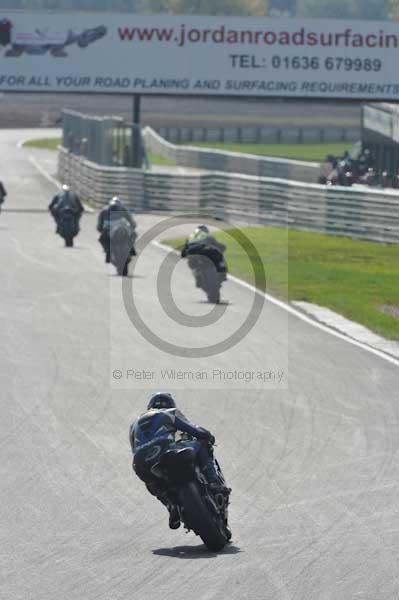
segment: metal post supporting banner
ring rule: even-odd
[[[132,166],[136,168],[140,168],[142,163],[141,140],[141,94],[133,94],[133,122],[131,140]]]

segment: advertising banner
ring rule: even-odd
[[[111,13],[66,13],[3,11],[0,15],[0,91],[122,93],[280,97],[291,97],[393,100],[399,99],[398,59],[399,55],[399,24],[394,22],[249,18],[119,14]]]

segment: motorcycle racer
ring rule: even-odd
[[[152,474],[151,468],[159,459],[161,454],[172,448],[187,446],[195,451],[200,468],[210,487],[214,491],[224,492],[226,488],[221,484],[214,465],[213,455],[207,447],[215,443],[215,438],[208,430],[191,424],[176,406],[175,401],[171,394],[164,392],[158,392],[151,397],[146,410],[130,427],[129,437],[133,456],[133,469],[138,477],[145,483],[149,492],[165,505],[169,512],[169,528],[178,529],[180,525],[179,513],[167,487],[163,481]],[[176,435],[178,431],[183,432],[197,439],[193,440],[176,441]]]

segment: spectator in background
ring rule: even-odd
[[[353,175],[352,171],[347,171],[345,174],[345,185],[348,186],[352,186],[355,181],[354,175]]]
[[[349,184],[347,175],[349,172],[352,176],[353,168],[353,162],[348,151],[345,151],[343,156],[338,164],[338,177],[340,185],[352,185],[353,181]]]
[[[318,181],[319,184],[327,184],[328,180],[329,177],[334,168],[334,159],[331,155],[327,155],[324,162],[320,164],[320,171]]]
[[[377,176],[375,170],[371,167],[369,167],[365,176],[365,181],[366,185],[370,186],[374,186],[377,185]]]
[[[368,171],[368,169],[372,167],[373,162],[370,150],[366,148],[363,151],[359,157],[358,162],[358,173],[359,177],[366,175]]]
[[[381,185],[383,188],[390,187],[390,179],[387,171],[383,171],[381,177]]]

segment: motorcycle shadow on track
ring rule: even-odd
[[[234,303],[227,301],[229,300],[222,300],[224,301],[220,301],[216,306],[232,306],[233,304]],[[197,304],[205,304],[209,305],[210,304],[214,304],[206,300],[199,300],[198,299]]]
[[[145,279],[147,278],[143,275],[134,274],[129,274],[124,276],[125,279]],[[116,278],[120,279],[120,275],[119,277],[118,273],[110,273],[108,276],[111,278]]]
[[[74,243],[75,244],[71,247],[69,247],[64,244],[59,246],[62,249],[68,250],[68,252],[73,251],[83,250],[87,250],[88,248],[87,246],[77,245]]]
[[[239,547],[232,544],[227,545],[224,549],[218,552],[214,552],[207,549],[204,544],[196,546],[178,546],[167,548],[160,548],[152,551],[153,554],[159,556],[164,556],[173,558],[188,559],[193,559],[216,558],[222,555],[237,554],[243,551]]]

